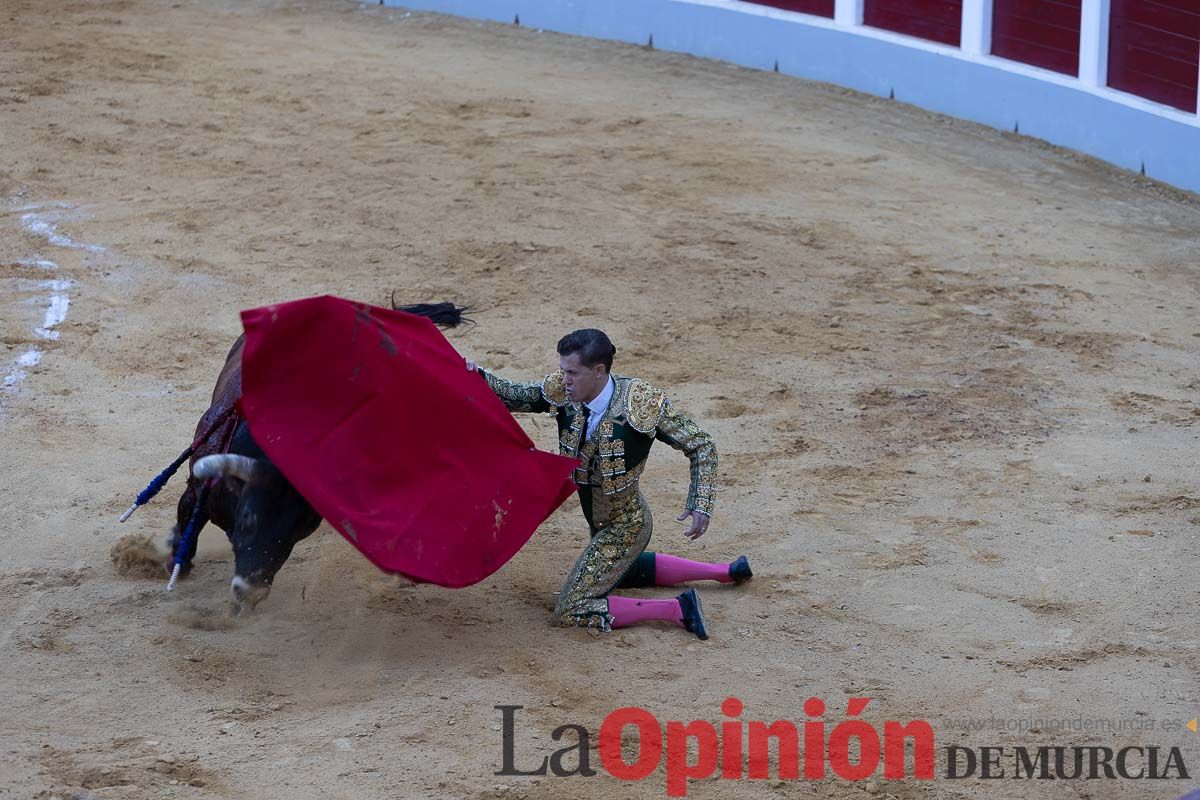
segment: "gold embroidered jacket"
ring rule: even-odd
[[[689,457],[691,479],[686,509],[712,515],[718,455],[711,436],[673,407],[663,390],[637,379],[613,374],[614,391],[608,407],[590,440],[584,440],[583,418],[579,405],[567,399],[561,370],[548,375],[541,382],[513,382],[481,369],[480,374],[511,411],[554,413],[557,420],[560,450],[563,455],[580,458],[582,463],[575,473],[576,484],[599,489],[605,496],[636,489],[652,444],[657,439],[685,453]]]

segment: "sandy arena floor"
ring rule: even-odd
[[[520,704],[518,754],[523,763],[551,752],[550,730],[567,722],[593,730],[618,705],[643,705],[662,719],[721,719],[720,700],[736,694],[750,719],[802,721],[805,697],[824,697],[835,725],[850,694],[873,698],[866,719],[930,720],[940,745],[1178,745],[1193,775],[1200,774],[1200,736],[1180,727],[1200,713],[1197,598],[1200,203],[1183,195],[1032,141],[824,86],[655,51],[351,2],[3,1],[0,10],[0,528],[0,798],[663,798],[662,773],[644,781],[500,777],[500,704]],[[462,352],[507,375],[537,377],[554,365],[553,342],[571,327],[604,326],[618,345],[618,370],[660,383],[715,436],[723,457],[719,509],[708,536],[690,545],[673,521],[686,493],[686,459],[661,445],[644,482],[659,522],[654,548],[711,561],[748,553],[759,575],[744,588],[701,586],[714,635],[706,644],[665,628],[639,627],[601,638],[549,627],[553,596],[586,535],[574,500],[552,518],[514,561],[486,583],[461,591],[405,585],[377,572],[328,527],[301,545],[258,613],[232,622],[224,616],[232,556],[219,530],[206,531],[196,575],[169,597],[162,581],[117,575],[108,550],[125,533],[166,536],[179,484],[121,527],[116,514],[189,440],[244,307],[325,292],[384,303],[394,287],[403,300],[454,299],[476,305],[478,327],[451,338]],[[1194,781],[694,782],[690,797],[1176,798]],[[964,730],[963,718],[1166,721],[1174,730],[1083,732]],[[541,446],[554,446],[551,420],[524,420]]]

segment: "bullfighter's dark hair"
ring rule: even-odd
[[[581,363],[586,367],[593,367],[602,363],[610,373],[616,349],[604,332],[597,329],[580,329],[570,333],[560,339],[557,345],[557,351],[560,356],[566,356],[578,352]]]
[[[459,307],[452,302],[430,303],[421,303],[406,305],[397,305],[395,298],[395,292],[392,292],[391,305],[392,309],[409,313],[428,318],[435,324],[444,328],[455,328],[464,323],[474,325],[474,321],[464,315],[473,309],[469,306]]]

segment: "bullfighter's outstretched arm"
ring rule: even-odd
[[[541,413],[556,411],[556,406],[548,401],[543,390],[545,381],[525,382],[510,381],[478,367],[478,372],[510,411]]]

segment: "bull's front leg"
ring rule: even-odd
[[[172,528],[168,542],[170,557],[163,565],[169,574],[173,569],[181,537],[193,516],[198,499],[199,482],[189,478],[188,483],[178,502],[176,523]],[[190,573],[197,548],[200,531],[208,521],[207,509],[202,509],[196,521],[196,528],[185,552],[181,563],[180,578],[185,577]]]

